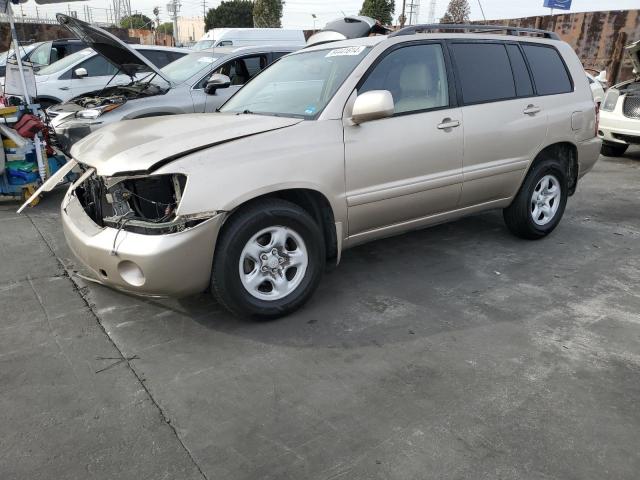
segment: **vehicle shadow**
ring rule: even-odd
[[[341,348],[366,344],[376,345],[405,341],[416,336],[430,336],[446,331],[466,329],[498,322],[517,320],[508,300],[494,303],[490,290],[502,298],[511,287],[501,276],[501,269],[519,257],[523,242],[511,236],[503,225],[500,212],[490,212],[432,228],[374,242],[345,251],[340,266],[326,274],[314,296],[301,310],[283,318],[268,321],[236,317],[228,313],[208,294],[178,300],[180,311],[205,328],[268,343],[301,346],[323,346]]]

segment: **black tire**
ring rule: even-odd
[[[236,315],[269,319],[285,316],[300,308],[311,296],[319,284],[325,264],[325,245],[320,227],[308,213],[297,205],[287,201],[276,199],[267,199],[242,208],[233,214],[224,226],[216,246],[211,282],[211,290],[220,303]],[[253,237],[265,228],[283,226],[293,231],[302,238],[308,254],[306,269],[295,289],[282,298],[273,300],[265,300],[252,295],[243,284],[240,275],[240,258],[245,246]]]
[[[628,150],[628,145],[615,144],[607,143],[603,143],[601,149],[601,154],[608,157],[619,157],[623,155]]]
[[[565,209],[568,197],[568,188],[567,171],[561,162],[553,159],[545,159],[532,166],[525,179],[518,193],[510,206],[503,210],[503,216],[508,229],[516,236],[527,239],[540,239],[553,231],[560,221]],[[559,203],[554,214],[546,224],[540,225],[534,221],[532,210],[532,198],[540,181],[549,174],[557,179],[560,188]]]

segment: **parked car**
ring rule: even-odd
[[[630,56],[634,67],[634,79],[617,84],[608,90],[601,109],[601,120],[598,135],[603,139],[602,154],[606,156],[615,157],[624,155],[630,145],[640,145],[640,40],[625,47]]]
[[[127,85],[117,86],[86,93],[59,105],[52,106],[47,110],[60,147],[67,153],[73,144],[90,133],[114,122],[145,117],[186,113],[213,112],[250,79],[275,60],[299,48],[294,46],[260,46],[256,47],[225,47],[191,53],[162,68],[154,78],[148,76]],[[231,83],[208,84],[211,76],[224,73]],[[109,48],[115,49],[130,49],[124,43],[114,40]]]
[[[197,51],[220,47],[260,46],[258,45],[285,46],[296,45],[301,47],[305,45],[305,38],[303,30],[299,30],[276,28],[214,28],[205,33],[203,37],[193,45],[192,49]]]
[[[38,71],[36,75],[37,100],[44,108],[59,103],[68,101],[72,98],[85,93],[102,89],[108,85],[119,85],[128,84],[147,75],[151,70],[149,64],[161,67],[189,53],[179,49],[170,47],[139,45],[132,45],[131,50],[137,54],[125,61],[127,66],[135,66],[138,70],[127,73],[116,66],[117,58],[109,59],[90,48],[85,49],[70,55],[61,60]]]
[[[593,97],[595,102],[600,106],[604,98],[605,91],[602,85],[595,77],[588,73],[586,73],[587,78],[589,82]]]
[[[550,234],[561,220],[569,196],[597,161],[601,143],[596,136],[597,116],[589,85],[575,51],[553,33],[504,27],[511,35],[498,35],[496,26],[469,26],[469,34],[449,34],[447,25],[437,27],[443,33],[429,33],[434,26],[411,26],[390,35],[355,39],[308,47],[281,58],[231,97],[217,113],[159,117],[112,123],[73,145],[68,169],[79,164],[85,173],[69,188],[62,204],[63,231],[73,252],[103,284],[134,293],[150,295],[186,295],[210,288],[221,303],[239,315],[277,317],[294,311],[313,295],[327,263],[337,263],[343,250],[358,244],[448,221],[487,209],[502,209],[508,228],[519,237],[536,240]]]
[[[4,84],[4,79],[6,72],[6,68],[7,60],[11,59],[15,59],[15,49],[11,49],[0,53],[0,83]],[[27,56],[35,49],[43,43],[41,42],[38,42],[25,45],[20,45],[19,47],[22,54],[21,59],[26,60]]]
[[[67,38],[48,41],[40,43],[37,47],[28,54],[25,59],[33,64],[35,71],[54,63],[71,54],[77,52],[86,48],[87,46],[84,42],[76,38]]]
[[[23,62],[30,62],[34,71],[35,72],[69,55],[87,47],[83,42],[78,39],[66,38],[68,39],[58,39],[50,41],[32,43],[21,48],[24,52],[22,58]],[[15,54],[11,51],[0,54],[0,84],[4,85],[5,79],[7,59],[15,60]]]

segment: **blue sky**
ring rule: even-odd
[[[283,23],[286,28],[312,28],[314,24],[311,12],[317,15],[316,26],[321,27],[328,21],[345,14],[357,14],[362,4],[362,0],[287,0],[284,11]],[[481,0],[487,19],[509,18],[545,14],[550,11],[542,6],[544,0]],[[38,7],[39,14],[51,17],[58,11],[66,12],[69,8],[78,11],[79,17],[83,19],[84,5],[91,6],[93,13],[93,18],[100,21],[106,21],[108,9],[112,4],[112,0],[91,0],[87,1],[72,2]],[[572,11],[577,12],[581,11],[610,10],[640,8],[640,0],[573,0]],[[155,5],[161,8],[161,20],[167,21],[166,5],[170,0],[130,0],[132,9],[150,16]],[[194,16],[202,15],[202,0],[182,0],[181,15]],[[430,0],[421,0],[420,21],[427,22]],[[28,0],[22,7],[25,14],[35,16],[36,4],[34,0]],[[477,0],[469,0],[473,19],[482,19]],[[437,0],[436,19],[442,16],[448,4],[448,0]],[[403,0],[396,0],[396,18],[400,13]],[[205,0],[208,7],[217,6],[221,0]],[[13,10],[19,12],[19,7]]]

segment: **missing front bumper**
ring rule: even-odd
[[[61,213],[65,238],[74,254],[91,272],[100,283],[136,294],[160,296],[184,296],[200,292],[209,286],[215,245],[219,230],[224,218],[224,214],[219,214],[193,227],[180,232],[163,235],[147,235],[126,231],[119,232],[116,228],[98,226],[87,214],[71,187],[63,200]],[[112,255],[114,242],[117,247]]]

